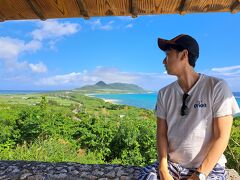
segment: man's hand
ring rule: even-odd
[[[187,179],[188,180],[199,180],[199,177],[194,173],[193,172],[192,176]]]
[[[160,178],[162,180],[173,180],[175,179],[171,176],[169,172],[163,173],[160,171],[159,170]]]
[[[213,131],[211,147],[208,152],[206,157],[203,162],[197,170],[198,171],[203,173],[206,175],[208,175],[212,170],[216,164],[226,148],[227,147],[231,131],[232,124],[233,120],[233,117],[230,115],[227,116],[217,117],[213,119]]]

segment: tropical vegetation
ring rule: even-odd
[[[120,105],[108,103],[96,98],[86,96],[76,91],[77,92],[55,92],[44,94],[6,95],[0,96],[0,160],[29,160],[55,162],[60,162],[64,161],[94,164],[120,164],[145,166],[154,162],[157,158],[156,149],[156,138],[155,134],[156,126],[156,122],[153,111],[125,105]],[[240,173],[240,127],[240,117],[236,117],[234,123],[231,138],[227,149],[225,153],[228,160],[227,167],[236,169]]]

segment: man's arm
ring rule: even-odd
[[[173,179],[170,175],[168,169],[167,154],[168,148],[167,135],[167,126],[166,121],[165,119],[157,118],[157,131],[156,135],[157,143],[157,149],[159,165],[159,172],[161,179],[165,179],[169,180]]]
[[[227,147],[228,143],[230,137],[231,129],[233,118],[230,114],[229,116],[214,118],[213,123],[213,135],[212,140],[211,147],[205,159],[202,164],[198,169],[198,171],[203,173],[206,175],[208,175],[212,170]]]

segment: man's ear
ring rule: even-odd
[[[181,53],[181,57],[182,55],[181,59],[183,60],[184,59],[188,59],[188,50],[184,49]]]

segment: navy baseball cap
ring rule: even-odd
[[[182,34],[180,35],[179,35],[170,40],[162,39],[163,38],[158,38],[158,45],[161,50],[165,51],[171,48],[176,49],[183,49],[181,50],[187,49],[189,53],[193,55],[197,58],[199,57],[199,46],[196,40],[192,37],[188,35]]]

